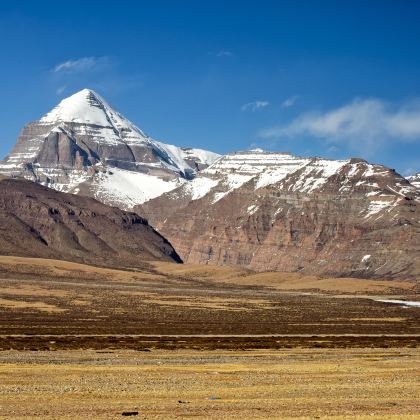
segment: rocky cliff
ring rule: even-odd
[[[420,191],[393,170],[358,159],[337,161],[314,158],[301,158],[286,154],[251,151],[223,156],[189,183],[137,207],[137,211],[145,216],[172,242],[184,261],[194,263],[239,265],[259,270],[299,271],[323,275],[392,278],[420,278]]]

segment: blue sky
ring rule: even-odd
[[[0,84],[0,153],[3,157],[11,148],[21,127],[27,122],[38,118],[63,98],[85,87],[94,89],[116,108],[154,138],[177,145],[199,147],[222,153],[256,147],[308,156],[339,158],[357,156],[395,168],[404,174],[420,170],[420,1],[357,1],[267,1],[169,0],[108,2],[104,1],[74,1],[67,3],[44,1],[6,1],[0,2],[0,43],[1,49]]]

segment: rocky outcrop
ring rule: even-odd
[[[3,177],[0,181],[0,255],[8,255],[50,258],[112,266],[142,267],[146,261],[157,260],[182,262],[169,242],[152,228],[145,219],[135,214],[107,206],[91,198],[62,193],[25,180],[12,179]]]
[[[287,154],[252,152],[244,152],[224,156],[203,172],[191,182],[135,208],[146,217],[172,242],[184,261],[192,263],[245,266],[257,270],[297,271],[323,275],[387,278],[404,278],[419,279],[420,272],[420,192],[396,172],[381,165],[373,165],[359,159],[336,161],[314,158],[299,158]]]
[[[111,107],[105,100],[92,90],[85,89],[64,100],[39,120],[28,124],[23,129],[12,152],[0,164],[0,172],[9,176],[23,177],[54,189],[61,191],[92,196],[105,203],[127,209],[170,190],[189,180],[219,157],[217,154],[199,149],[181,148],[159,142],[146,135],[142,131]]]

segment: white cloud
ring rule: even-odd
[[[270,102],[266,101],[257,100],[243,105],[241,107],[241,111],[246,112],[244,111],[249,111],[254,112],[260,109],[262,109],[268,106]]]
[[[298,95],[294,95],[290,97],[283,101],[282,106],[284,108],[288,108],[294,105],[298,99],[299,97]]]
[[[354,101],[341,107],[324,112],[309,112],[301,115],[288,124],[263,130],[259,133],[262,138],[293,138],[306,135],[324,140],[329,143],[345,143],[352,148],[369,153],[379,149],[385,142],[390,140],[402,142],[420,141],[420,101],[411,101],[397,107],[378,99],[355,99]]]
[[[107,63],[109,58],[105,57],[84,57],[79,59],[73,60],[69,60],[65,62],[60,63],[55,66],[53,70],[54,73],[63,72],[73,72],[71,73],[81,72],[93,69],[93,68]]]
[[[230,51],[225,50],[221,50],[216,53],[217,58],[218,57],[232,57],[233,55],[234,54]]]

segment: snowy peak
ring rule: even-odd
[[[107,121],[103,119],[104,111],[104,106],[98,95],[93,91],[88,89],[84,89],[64,99],[60,103],[39,120],[42,123],[72,122],[89,122],[101,125],[106,125]]]
[[[92,90],[88,89],[84,89],[71,96],[62,100],[58,105],[40,119],[40,124],[51,125],[55,125],[59,123],[73,123],[90,125],[103,127],[112,128],[120,135],[122,130],[135,132],[139,135],[140,139],[146,138],[143,132],[118,112],[113,109],[101,96]]]
[[[0,164],[0,172],[8,175],[24,177],[61,191],[92,195],[106,203],[128,208],[172,189],[187,179],[191,179],[220,156],[204,150],[182,148],[157,141],[148,136],[116,110],[97,93],[89,89],[83,89],[62,101],[39,120],[28,124],[24,127],[12,152]]]
[[[84,89],[71,96],[62,100],[60,103],[44,116],[40,120],[41,123],[50,124],[55,124],[59,122],[69,122],[86,123],[104,126],[110,125],[108,114],[116,114],[108,104],[96,93],[92,90],[88,89]]]

